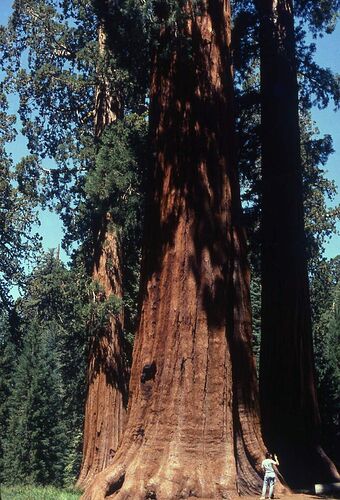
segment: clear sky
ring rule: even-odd
[[[315,107],[312,111],[312,115],[321,134],[331,134],[333,141],[333,146],[335,153],[330,157],[326,167],[327,173],[327,177],[335,181],[340,191],[340,111],[335,112],[333,103],[328,108],[324,110],[320,110]],[[316,41],[317,47],[316,60],[321,66],[329,68],[333,71],[340,74],[340,22],[338,22],[336,29],[332,34],[320,39]],[[333,257],[340,254],[340,236],[335,234],[326,246],[325,255],[328,257]],[[333,204],[340,204],[340,193],[338,193],[336,198]],[[340,231],[340,223],[338,223],[338,231]]]
[[[315,108],[312,111],[313,118],[322,135],[327,133],[332,135],[335,153],[330,158],[326,167],[327,173],[327,177],[334,180],[340,190],[340,111],[335,112],[332,103],[326,110],[319,110]],[[316,40],[317,49],[316,60],[321,66],[328,67],[334,71],[340,73],[340,22],[332,35],[327,35],[323,38]],[[39,230],[43,238],[43,244],[46,249],[51,248],[55,248],[61,243],[62,235],[62,224],[55,214],[48,212],[41,212],[41,225]],[[340,253],[340,235],[334,235],[326,246],[325,255],[328,257],[334,257]],[[6,24],[11,11],[12,0],[0,0],[0,24]],[[15,159],[19,159],[25,152],[25,144],[20,136],[15,144],[10,145],[10,149]],[[340,194],[338,193],[334,203],[339,205],[340,201]],[[61,257],[66,259],[66,255],[62,252]],[[340,232],[340,224],[338,224],[338,229]]]

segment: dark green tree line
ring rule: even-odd
[[[16,337],[22,339],[15,343],[9,340],[2,342],[4,358],[1,367],[1,373],[5,386],[4,410],[7,414],[6,432],[2,436],[3,459],[1,476],[4,483],[16,482],[48,484],[72,484],[79,469],[81,454],[81,437],[83,418],[83,407],[85,394],[86,340],[86,324],[91,314],[87,294],[91,294],[91,286],[82,267],[69,271],[51,251],[44,256],[38,266],[30,277],[25,295],[16,302]]]

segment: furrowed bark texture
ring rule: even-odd
[[[260,390],[264,437],[267,445],[279,455],[281,471],[290,485],[295,487],[333,480],[339,477],[335,468],[320,447],[319,427],[320,423],[314,376],[307,264],[305,245],[299,122],[298,111],[298,90],[296,69],[293,6],[292,0],[259,0],[261,61],[262,125],[262,181],[263,185],[262,226],[263,241],[262,252],[262,340],[260,362]]]
[[[124,318],[123,311],[122,313],[110,317],[109,322],[106,326],[96,328],[92,335],[88,363],[88,388],[85,407],[85,412],[82,465],[76,486],[83,489],[95,475],[111,463],[119,445],[126,420],[128,389],[129,370],[122,331]],[[119,298],[123,298],[122,273],[122,258],[118,235],[107,212],[94,225],[94,259],[92,277],[99,284],[103,291],[95,299],[99,301],[107,300],[112,294]],[[111,94],[109,80],[103,79],[96,89],[95,112],[95,136],[98,140],[105,128],[116,120],[120,112],[119,100]],[[99,21],[98,37],[99,43],[99,51],[102,56],[109,50],[105,23],[108,17],[108,6],[106,0],[97,0],[96,5]]]
[[[124,340],[122,335],[123,313],[111,317],[105,326],[96,328],[92,335],[88,364],[88,390],[86,399],[82,464],[77,486],[84,489],[95,475],[111,463],[119,445],[125,424],[128,393],[128,368],[126,362],[124,348]],[[101,232],[98,236],[99,240],[96,245],[97,250],[92,277],[99,283],[103,291],[97,295],[96,300],[106,300],[113,294],[122,299],[121,257],[118,238],[116,232],[103,223]]]
[[[185,5],[186,20],[181,19],[181,32],[175,36],[168,27],[162,28],[153,63],[150,118],[155,158],[153,194],[146,233],[146,250],[143,271],[143,298],[139,328],[135,341],[130,386],[129,416],[125,433],[113,464],[97,476],[83,496],[83,500],[108,498],[127,499],[228,498],[237,493],[259,492],[261,484],[259,467],[264,449],[260,433],[254,360],[251,351],[251,325],[248,269],[245,254],[245,241],[239,220],[241,215],[238,184],[233,155],[233,140],[232,81],[229,50],[230,14],[228,2],[212,0],[201,5],[201,15],[194,14],[190,2]],[[162,17],[162,3],[159,13]]]

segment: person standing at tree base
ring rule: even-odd
[[[273,465],[279,465],[278,457],[274,454],[274,461],[270,452],[266,452],[266,458],[262,462],[262,468],[265,472],[263,485],[261,498],[259,499],[264,500],[266,497],[266,492],[269,487],[269,499],[274,498],[274,487],[276,479],[276,475],[274,470]]]

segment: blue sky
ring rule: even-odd
[[[333,103],[326,110],[320,110],[315,107],[312,111],[312,115],[315,122],[322,135],[327,133],[331,135],[333,140],[333,146],[335,153],[330,157],[326,167],[328,178],[334,180],[340,191],[340,111],[335,112]],[[316,45],[317,43],[316,61],[324,67],[330,68],[335,72],[340,73],[340,22],[339,22],[333,34],[317,40]],[[326,257],[334,257],[340,253],[340,235],[334,235],[326,246],[325,253]],[[338,192],[334,204],[340,204],[340,194]],[[338,230],[340,232],[340,223],[337,224]]]
[[[314,108],[312,111],[312,115],[321,134],[331,134],[335,152],[330,158],[326,167],[327,173],[327,177],[335,181],[339,190],[340,186],[340,170],[339,166],[340,160],[340,112],[335,112],[332,103],[327,109],[321,110]],[[331,68],[334,71],[340,73],[340,22],[332,35],[328,35],[323,38],[316,40],[317,49],[316,56],[316,61],[322,66]],[[61,243],[62,235],[62,224],[55,214],[48,212],[41,212],[41,224],[39,231],[43,238],[43,244],[46,249],[51,248],[55,248]],[[334,235],[326,245],[325,253],[326,257],[334,257],[340,253],[340,235]],[[11,11],[12,0],[0,0],[0,24],[6,24]],[[25,152],[25,142],[19,137],[15,144],[10,145],[10,151],[13,153],[14,159],[19,159]],[[336,198],[332,204],[340,204],[340,194],[338,193]],[[66,260],[66,255],[62,250],[61,257]],[[340,222],[337,229],[340,231]]]

